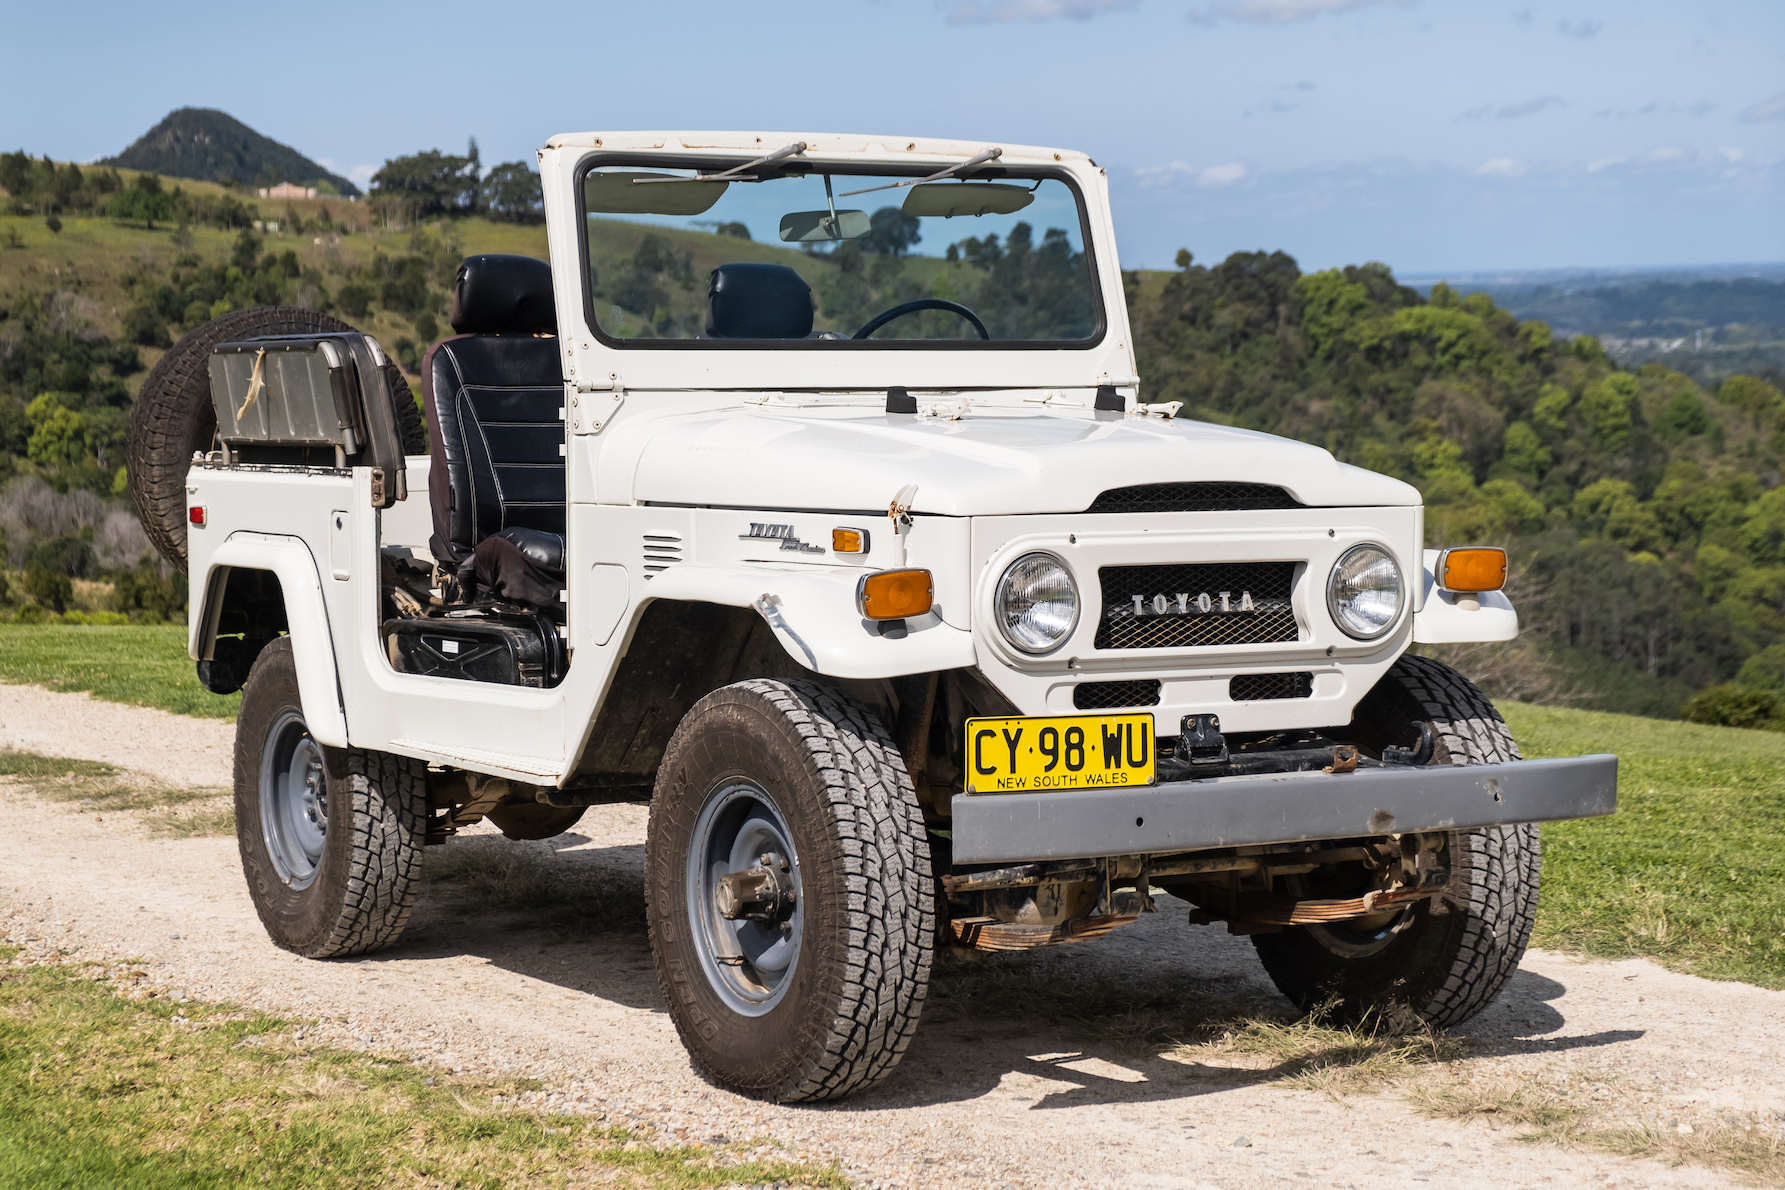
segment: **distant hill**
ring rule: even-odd
[[[211,109],[185,108],[174,111],[122,153],[99,164],[157,173],[164,176],[209,181],[230,180],[245,187],[270,185],[279,181],[334,190],[342,195],[357,196],[361,191],[345,178],[330,172],[294,149],[267,138],[225,113]]]

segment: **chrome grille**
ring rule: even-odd
[[[682,560],[682,537],[674,534],[662,533],[643,535],[643,571],[647,580]]]
[[[1297,641],[1298,628],[1290,599],[1296,564],[1292,561],[1103,567],[1099,572],[1103,613],[1093,642],[1098,649],[1166,648]]]
[[[1085,682],[1074,686],[1073,703],[1076,709],[1083,710],[1154,706],[1160,702],[1161,682],[1156,679],[1104,682]]]
[[[1309,672],[1280,673],[1235,675],[1230,681],[1229,699],[1236,702],[1311,698],[1313,673]]]
[[[1202,511],[1231,511],[1298,508],[1302,506],[1279,486],[1248,483],[1189,482],[1141,485],[1106,490],[1096,498],[1086,513],[1144,513]]]

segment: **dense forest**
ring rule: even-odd
[[[1657,363],[1621,370],[1590,335],[1560,341],[1541,320],[1520,321],[1481,293],[1462,298],[1440,284],[1427,300],[1377,264],[1305,274],[1283,253],[1241,253],[1206,269],[1183,251],[1179,270],[1162,281],[1133,273],[1127,286],[1144,382],[1152,400],[1183,400],[1186,415],[1318,442],[1347,461],[1404,478],[1422,489],[1428,506],[1428,544],[1503,543],[1514,553],[1527,666],[1514,665],[1519,649],[1475,660],[1506,693],[1670,717],[1696,692],[1724,682],[1785,694],[1785,491],[1778,488],[1785,445],[1785,395],[1762,379],[1735,375],[1712,391]]]
[[[1478,293],[1463,297],[1442,284],[1424,297],[1379,263],[1306,274],[1284,253],[1242,253],[1207,267],[1182,252],[1175,272],[1127,274],[1127,295],[1147,400],[1184,402],[1183,415],[1314,441],[1348,461],[1412,481],[1427,498],[1429,543],[1503,542],[1515,557],[1514,592],[1527,630],[1517,645],[1451,653],[1501,695],[1674,717],[1694,697],[1697,713],[1757,724],[1780,721],[1785,692],[1785,397],[1772,376],[1732,375],[1710,386],[1656,363],[1622,368],[1594,336],[1563,337]],[[404,231],[330,232],[316,203],[287,212],[287,237],[211,225],[205,250],[192,241],[201,212],[173,205],[171,228],[108,206],[118,193],[175,194],[135,179],[112,186],[102,168],[80,172],[15,153],[0,159],[11,208],[0,236],[16,239],[23,220],[43,227],[45,191],[96,195],[86,210],[165,248],[122,259],[112,319],[99,319],[53,270],[24,270],[39,286],[0,293],[0,532],[11,577],[0,615],[53,612],[68,603],[57,581],[116,583],[118,615],[179,614],[176,593],[156,590],[122,505],[121,451],[133,386],[158,351],[204,320],[243,306],[296,302],[374,326],[408,369],[441,333],[455,264],[469,250],[543,250],[534,177],[499,179],[502,199],[472,158],[433,153],[387,162],[368,200],[401,203],[411,221]],[[721,260],[786,259],[813,281],[821,325],[850,326],[870,311],[918,296],[953,296],[1003,324],[1044,326],[1083,319],[1069,279],[1083,261],[1050,229],[1023,228],[1002,243],[973,239],[922,247],[902,240],[889,215],[874,240],[822,255],[749,242],[723,226],[704,234],[612,221],[590,242],[599,295],[645,325],[694,316],[706,273]]]

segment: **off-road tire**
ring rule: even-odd
[[[885,728],[869,708],[831,688],[812,682],[757,679],[725,687],[703,698],[686,715],[668,746],[656,783],[646,849],[650,934],[661,985],[676,1027],[696,1067],[714,1082],[742,1093],[780,1103],[838,1098],[888,1077],[911,1042],[925,997],[935,948],[935,906],[927,835],[910,777]],[[803,922],[799,952],[784,997],[763,1015],[746,1017],[728,1005],[703,970],[688,908],[687,869],[697,818],[710,793],[740,776],[773,792],[800,860]]]
[[[309,887],[294,890],[279,875],[263,830],[260,789],[262,758],[271,726],[286,709],[302,711],[290,636],[271,642],[256,659],[244,687],[235,747],[235,812],[239,848],[250,895],[270,938],[283,949],[314,959],[370,953],[393,944],[403,932],[417,899],[427,814],[426,767],[420,761],[361,749],[330,750],[337,774],[328,775],[328,828],[320,862]]]
[[[163,558],[182,572],[186,570],[187,520],[185,483],[194,451],[207,452],[215,448],[216,418],[210,395],[209,357],[215,346],[250,337],[353,331],[351,325],[321,312],[293,307],[259,307],[229,313],[195,328],[164,355],[146,380],[133,406],[126,456],[130,495],[148,537]],[[425,454],[426,436],[421,413],[398,366],[388,362],[384,372],[392,391],[406,454]]]
[[[1252,937],[1260,959],[1278,988],[1301,1009],[1310,1009],[1337,997],[1339,1015],[1354,1019],[1374,1010],[1391,1014],[1408,1008],[1434,1027],[1458,1026],[1486,1008],[1506,986],[1528,945],[1538,901],[1541,863],[1540,841],[1536,824],[1517,824],[1448,833],[1446,852],[1451,878],[1442,893],[1412,909],[1409,924],[1383,949],[1366,957],[1342,957],[1323,941],[1322,927],[1296,927]],[[1520,760],[1513,737],[1491,702],[1467,678],[1436,660],[1410,655],[1402,657],[1358,707],[1354,721],[1358,743],[1375,751],[1385,743],[1412,744],[1417,720],[1430,722],[1438,738],[1431,764],[1470,765]]]

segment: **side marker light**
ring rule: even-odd
[[[837,553],[866,555],[869,551],[870,536],[867,530],[849,527],[839,527],[832,530],[832,550]]]
[[[189,511],[189,523],[195,526],[204,527],[207,523],[207,509],[203,506],[190,506]]]
[[[1438,559],[1437,574],[1439,585],[1448,591],[1460,593],[1476,593],[1502,589],[1507,578],[1507,556],[1503,549],[1487,547],[1447,548]]]
[[[930,611],[933,601],[933,579],[930,571],[923,569],[899,569],[876,572],[864,575],[858,584],[857,593],[858,610],[866,619],[881,621],[920,616]]]

